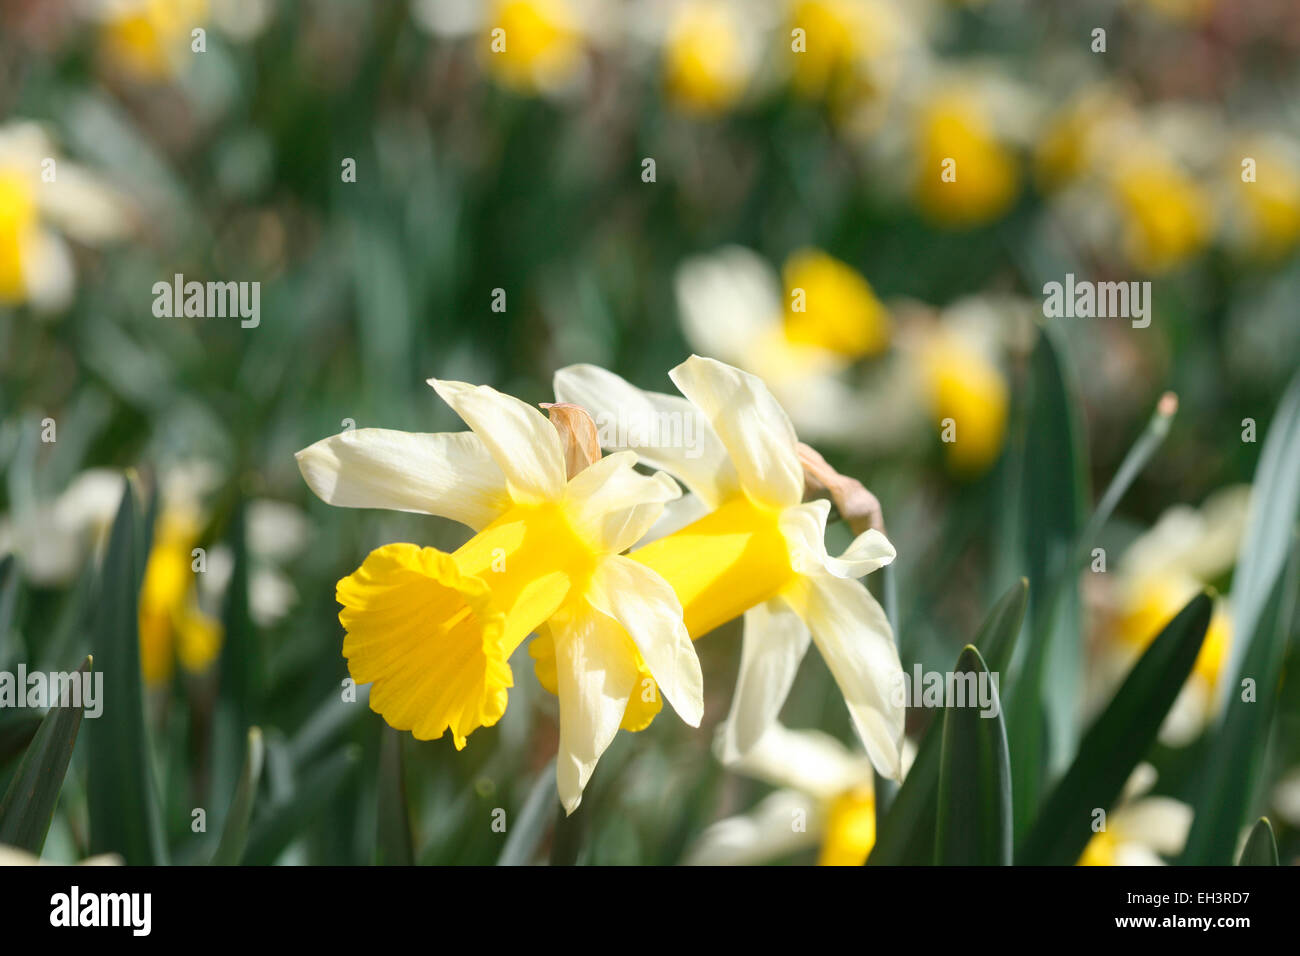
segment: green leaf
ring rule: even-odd
[[[167,862],[159,809],[151,775],[150,750],[145,720],[138,631],[137,536],[133,489],[128,482],[115,520],[101,567],[97,610],[92,633],[92,649],[99,670],[103,673],[103,714],[88,727],[90,846],[91,854],[120,853],[128,865],[153,865]]]
[[[246,755],[230,808],[226,817],[219,844],[211,861],[212,865],[235,865],[239,863],[246,845],[249,825],[263,768],[264,748],[260,727],[253,727],[248,730]]]
[[[1261,816],[1252,829],[1237,862],[1237,866],[1279,866],[1279,855],[1274,835],[1269,819]]]
[[[1232,641],[1226,673],[1234,673],[1240,668],[1252,643],[1263,638],[1258,629],[1264,619],[1270,596],[1287,560],[1300,511],[1300,375],[1299,371],[1289,384],[1265,437],[1252,487],[1252,500],[1246,528],[1241,541],[1232,588],[1234,629],[1237,634],[1250,637],[1249,641]],[[1229,684],[1221,690],[1221,701],[1233,694]]]
[[[42,715],[22,712],[11,715],[0,715],[0,768],[12,759],[24,752],[38,731],[43,719]]]
[[[305,774],[295,787],[292,795],[272,807],[254,822],[243,860],[245,865],[271,865],[289,845],[319,814],[339,790],[359,761],[359,747],[349,746],[332,755]]]
[[[378,787],[377,840],[377,862],[382,865],[397,865],[408,866],[414,864],[414,853],[405,782],[402,752],[403,734],[385,724],[381,728]]]
[[[19,573],[15,555],[9,554],[0,559],[0,667],[4,667],[19,657],[15,639],[16,630],[14,624],[19,586]]]
[[[995,712],[991,716],[968,700],[964,706],[950,706],[945,709],[940,763],[935,838],[935,863],[941,865],[1010,865],[1012,854],[1012,788],[1005,726],[996,690],[977,648],[968,644],[957,661],[956,675],[971,674],[976,682],[987,682]]]
[[[1006,722],[1012,762],[1018,836],[1038,805],[1045,775],[1061,759],[1073,737],[1081,658],[1077,586],[1071,560],[1082,525],[1087,496],[1087,462],[1078,410],[1082,406],[1054,326],[1043,327],[1031,360],[1020,490],[1021,513],[1016,524],[1022,531],[1022,566],[1028,576],[1031,596],[1029,642],[1008,693]]]
[[[1235,678],[1228,685],[1233,691],[1226,700],[1222,725],[1214,734],[1208,751],[1207,765],[1215,770],[1203,776],[1194,804],[1195,814],[1182,862],[1197,865],[1230,865],[1242,827],[1246,825],[1264,769],[1270,727],[1277,710],[1287,638],[1295,626],[1300,574],[1300,539],[1296,540],[1289,573],[1277,576],[1272,594]],[[1247,697],[1243,688],[1244,681],[1249,680],[1255,692]]]
[[[877,839],[866,865],[928,864],[934,860],[934,837],[940,757],[942,741],[941,721],[935,720],[921,741],[911,768],[878,829]],[[1003,675],[1009,666],[1021,627],[1028,599],[1028,581],[1021,577],[999,600],[984,622],[975,643],[987,661],[990,673]]]
[[[1202,643],[1212,612],[1212,599],[1204,592],[1191,600],[1157,636],[1126,677],[1119,690],[1082,739],[1074,761],[1048,797],[1017,852],[1017,863],[1032,865],[1072,865],[1078,860],[1091,837],[1094,810],[1110,810],[1131,774],[1154,742],[1160,727],[1192,669]]]
[[[548,824],[554,818],[551,809],[556,800],[556,770],[553,758],[536,778],[518,818],[510,827],[503,847],[497,862],[498,866],[515,866],[526,865],[534,856],[546,833]]]
[[[50,708],[25,754],[0,804],[0,842],[39,855],[54,812],[76,741],[84,710],[84,698],[79,705],[57,706]],[[75,674],[80,683],[83,674],[92,673],[92,659],[88,657]]]
[[[1227,678],[1219,690],[1222,715],[1211,740],[1210,765],[1216,769],[1204,777],[1195,802],[1195,815],[1182,863],[1205,865],[1227,865],[1231,860],[1241,828],[1249,818],[1265,755],[1269,728],[1276,710],[1287,641],[1295,622],[1296,583],[1300,578],[1300,551],[1295,532],[1300,506],[1300,376],[1299,372],[1288,387],[1265,437],[1252,489],[1250,512],[1240,548],[1232,588],[1234,636],[1223,675]],[[1256,699],[1243,700],[1243,680],[1252,680]],[[1291,554],[1291,570],[1284,574],[1288,550]]]

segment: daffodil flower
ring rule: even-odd
[[[88,171],[60,156],[43,128],[34,122],[14,121],[0,127],[0,306],[28,303],[39,312],[58,312],[70,304],[76,284],[73,255],[64,237],[89,244],[100,244],[120,237],[131,229],[132,213],[124,198]]]
[[[750,813],[723,819],[707,827],[687,854],[686,862],[696,865],[744,865],[768,862],[819,844],[818,865],[863,866],[875,842],[875,804],[872,765],[864,755],[852,752],[832,736],[816,731],[795,731],[774,723],[751,752],[732,764],[731,769],[780,788],[760,802]]]
[[[891,779],[899,776],[904,710],[892,702],[890,688],[902,673],[891,629],[882,609],[858,578],[892,561],[896,553],[884,535],[872,529],[857,537],[841,557],[828,555],[823,539],[830,506],[824,499],[803,503],[804,474],[794,429],[785,413],[759,378],[711,359],[693,356],[669,374],[686,399],[641,391],[609,371],[585,364],[558,371],[554,385],[559,399],[586,407],[595,416],[603,446],[634,447],[652,432],[664,438],[665,426],[677,421],[682,439],[639,450],[644,461],[676,475],[710,511],[704,517],[635,551],[631,557],[667,580],[679,596],[690,634],[697,638],[743,613],[745,626],[740,672],[723,740],[728,760],[752,748],[775,721],[811,639],[817,645],[845,699],[855,727],[875,767]],[[609,428],[621,419],[644,427]]]
[[[142,673],[146,684],[153,688],[164,686],[171,680],[177,659],[187,673],[201,674],[214,662],[220,650],[223,634],[220,622],[201,609],[192,552],[201,532],[200,515],[189,506],[166,507],[159,518],[148,557],[141,589],[138,611]]]
[[[675,277],[675,291],[682,328],[689,344],[701,353],[744,368],[763,379],[804,436],[813,441],[860,442],[868,416],[845,412],[863,406],[863,400],[845,376],[855,362],[880,355],[889,345],[892,322],[888,311],[867,280],[849,265],[811,247],[788,257],[779,276],[760,255],[742,247],[732,246],[684,261]]]
[[[1143,762],[1133,771],[1115,808],[1109,813],[1104,826],[1093,835],[1076,865],[1084,866],[1136,866],[1165,865],[1162,856],[1175,857],[1183,851],[1194,813],[1190,806],[1170,797],[1147,795],[1157,779],[1155,768]]]
[[[1224,576],[1234,564],[1249,505],[1249,486],[1239,485],[1221,489],[1209,497],[1199,509],[1180,504],[1166,510],[1151,529],[1136,539],[1120,557],[1112,586],[1105,591],[1110,621],[1106,631],[1109,640],[1099,643],[1089,677],[1089,697],[1095,709],[1109,698],[1136,658],[1194,595]],[[1159,738],[1166,746],[1185,746],[1199,736],[1216,711],[1216,689],[1227,661],[1232,640],[1230,601],[1218,596],[1211,620],[1192,672],[1161,727]]]
[[[667,474],[640,475],[633,452],[607,456],[569,477],[559,433],[537,409],[486,386],[430,379],[437,393],[470,425],[470,433],[416,434],[365,428],[324,439],[297,454],[301,472],[315,494],[336,506],[385,508],[448,517],[478,532],[453,554],[402,542],[379,548],[337,586],[349,670],[356,683],[372,683],[370,706],[392,726],[429,740],[449,731],[458,750],[475,729],[498,722],[514,679],[508,659],[529,634],[544,624],[552,643],[561,723],[556,782],[566,811],[573,812],[599,757],[615,736],[642,673],[648,674],[684,721],[698,727],[703,712],[701,670],[672,587],[648,567],[623,555],[682,491]]]

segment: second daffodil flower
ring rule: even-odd
[[[504,713],[513,679],[509,657],[544,622],[554,642],[561,722],[556,782],[566,811],[573,812],[599,757],[614,737],[642,672],[648,674],[685,722],[698,727],[703,710],[701,670],[672,587],[647,566],[620,555],[643,535],[681,489],[668,475],[637,473],[635,453],[612,454],[569,476],[559,432],[537,409],[486,386],[430,379],[435,390],[470,426],[470,433],[414,434],[382,429],[361,429],[322,440],[297,454],[301,472],[315,494],[336,506],[384,508],[449,517],[478,532],[454,554],[403,542],[380,547],[336,587],[348,666],[356,683],[372,683],[370,706],[392,726],[432,740],[450,729],[458,750],[477,727],[494,725]]]
[[[694,356],[669,372],[684,398],[641,391],[609,371],[583,364],[558,371],[554,385],[559,400],[582,405],[594,414],[606,447],[640,447],[643,460],[678,477],[698,497],[704,517],[635,551],[631,556],[669,582],[680,599],[691,636],[699,637],[743,613],[745,624],[740,672],[723,740],[724,758],[730,760],[751,749],[776,720],[810,641],[816,644],[844,696],[855,727],[875,767],[887,777],[899,778],[904,710],[892,703],[890,689],[902,673],[890,626],[881,606],[857,579],[893,561],[896,551],[880,531],[866,530],[839,558],[828,555],[823,538],[831,504],[823,499],[804,503],[805,477],[795,431],[784,411],[759,378],[715,360]]]

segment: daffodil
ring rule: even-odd
[[[751,812],[719,821],[707,828],[687,853],[686,863],[697,865],[744,865],[772,861],[814,846],[820,846],[818,864],[856,866],[864,864],[875,842],[876,812],[872,763],[862,754],[852,752],[832,736],[816,731],[795,731],[774,723],[751,751],[730,765],[731,769],[778,787]]]
[[[976,475],[985,471],[998,458],[1004,443],[1008,414],[1010,389],[995,352],[989,346],[987,336],[965,334],[957,324],[940,322],[918,340],[914,353],[931,413],[941,435],[951,426],[951,440],[944,440],[944,450],[950,467],[959,474]]]
[[[219,621],[200,608],[195,549],[202,529],[198,513],[188,506],[165,506],[157,520],[153,541],[148,555],[139,601],[139,626],[142,674],[149,687],[164,687],[172,678],[176,661],[187,673],[198,674],[208,669],[219,654],[222,640],[222,629]]]
[[[878,0],[794,0],[789,5],[787,29],[782,40],[788,50],[792,87],[802,97],[824,101],[835,119],[851,122],[854,128],[865,133],[879,126],[908,59],[918,55],[922,45],[919,27],[914,21],[917,11]]]
[[[1276,136],[1233,144],[1226,172],[1233,189],[1225,191],[1224,202],[1230,242],[1248,256],[1266,261],[1277,260],[1300,243],[1300,145]],[[1242,158],[1249,158],[1253,165],[1249,178],[1243,180]]]
[[[220,593],[209,584],[206,549],[197,550],[204,524],[203,497],[212,490],[219,477],[216,467],[207,462],[196,460],[170,466],[159,483],[159,508],[140,592],[138,615],[142,674],[148,687],[161,688],[172,679],[177,661],[187,674],[203,674],[213,665],[220,651],[223,638],[222,623],[203,608],[220,600]]]
[[[1150,764],[1143,763],[1137,767],[1127,783],[1116,807],[1107,814],[1103,828],[1097,830],[1087,845],[1077,864],[1083,866],[1134,866],[1165,865],[1163,857],[1172,857],[1182,852],[1194,814],[1190,806],[1170,797],[1146,795],[1156,781],[1156,772]]]
[[[1096,703],[1106,698],[1137,657],[1191,598],[1225,574],[1234,562],[1249,502],[1249,488],[1235,485],[1210,496],[1199,510],[1180,505],[1167,510],[1152,529],[1135,540],[1120,558],[1109,600],[1107,631],[1094,662],[1091,697]],[[1215,689],[1222,677],[1232,638],[1230,602],[1219,596],[1192,673],[1160,731],[1161,741],[1169,745],[1184,745],[1199,735],[1214,712]]]
[[[1112,197],[1121,214],[1124,249],[1130,260],[1141,269],[1157,272],[1174,268],[1202,250],[1210,238],[1213,224],[1213,210],[1209,195],[1180,165],[1160,149],[1154,148],[1132,149],[1117,161],[1111,174]]]
[[[121,499],[125,481],[122,473],[109,469],[89,469],[75,477],[64,491],[52,499],[38,499],[31,502],[15,501],[12,512],[0,517],[0,553],[16,553],[21,561],[24,578],[40,586],[64,585],[73,579],[89,555],[93,555],[106,536]]]
[[[1020,174],[1018,157],[999,133],[987,104],[974,92],[964,89],[943,89],[923,104],[916,118],[916,197],[923,213],[939,224],[956,227],[980,225],[999,217],[1010,207],[1018,191]]]
[[[874,765],[889,778],[899,776],[904,712],[891,699],[890,686],[902,673],[890,625],[881,607],[858,578],[891,562],[896,553],[884,535],[873,529],[858,536],[840,558],[827,554],[824,538],[830,504],[824,499],[803,503],[805,480],[795,431],[787,415],[759,378],[715,360],[694,356],[669,372],[684,398],[642,391],[610,372],[590,365],[571,366],[555,374],[556,396],[590,410],[598,423],[621,419],[646,424],[666,419],[692,422],[680,432],[695,439],[642,447],[646,429],[604,430],[602,445],[636,448],[646,462],[674,474],[710,512],[696,521],[633,552],[631,557],[666,580],[679,597],[689,633],[697,638],[743,613],[745,624],[740,671],[724,736],[724,748],[729,759],[751,749],[775,721],[811,639],[819,649],[843,695],[855,727]]]
[[[104,52],[112,64],[135,78],[151,82],[170,79],[182,71],[187,57],[191,56],[192,30],[205,26],[209,13],[208,0],[102,0],[96,11],[102,22],[101,36]]]
[[[685,112],[700,115],[718,114],[735,105],[744,93],[755,65],[755,50],[748,32],[743,10],[729,0],[685,0],[675,6],[664,42],[663,59],[664,86],[669,101]]]
[[[118,238],[130,229],[131,219],[125,200],[92,174],[61,156],[44,130],[35,123],[15,121],[0,127],[0,306],[28,303],[41,312],[54,312],[68,306],[76,284],[72,254],[63,237],[94,244]]]
[[[866,278],[848,264],[815,247],[798,250],[787,259],[779,277],[761,256],[741,247],[725,247],[715,253],[689,259],[678,269],[675,284],[678,307],[687,341],[699,352],[736,365],[763,378],[800,431],[811,440],[858,441],[865,417],[849,412],[860,402],[846,376],[853,363],[880,355],[890,343],[893,320]]]
[[[416,20],[438,36],[450,38],[474,37],[484,72],[501,85],[523,95],[561,96],[571,91],[587,72],[590,43],[604,34],[600,5],[586,0],[421,0],[411,7]]]
[[[392,726],[429,740],[450,732],[458,750],[474,730],[500,720],[514,679],[508,658],[539,627],[552,645],[553,684],[560,697],[560,731],[557,784],[566,811],[574,810],[599,757],[613,739],[643,678],[649,677],[685,722],[698,727],[703,711],[700,666],[682,619],[682,607],[671,587],[650,568],[621,554],[645,533],[681,490],[667,474],[643,475],[634,470],[637,456],[629,452],[607,456],[569,476],[559,433],[537,409],[488,387],[430,379],[436,391],[469,425],[471,432],[426,434],[362,428],[322,440],[297,454],[306,483],[327,503],[345,507],[385,508],[447,517],[469,526],[476,534],[453,554],[404,542],[378,547],[337,589],[348,669],[358,684],[371,683],[370,706]]]

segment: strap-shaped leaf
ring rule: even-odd
[[[935,720],[922,739],[911,767],[878,829],[877,840],[866,865],[930,864],[934,858],[934,837],[940,755],[942,743],[942,720]],[[1009,666],[1023,620],[1028,598],[1028,581],[1022,577],[1002,596],[984,621],[975,643],[985,658],[991,674],[1003,674]]]
[[[0,803],[0,842],[39,855],[55,809],[80,728],[86,702],[78,687],[75,692],[82,698],[78,703],[68,702],[67,706],[52,706],[41,723]],[[88,656],[74,676],[76,681],[84,687],[83,675],[91,674],[92,659]]]
[[[951,700],[944,714],[935,839],[935,863],[942,865],[1010,865],[1012,857],[1012,801],[1010,769],[1005,728],[997,693],[984,662],[975,647],[968,645],[958,659],[955,675],[972,675],[978,687],[987,687],[991,705],[987,711],[968,699],[963,706],[954,706]]]
[[[101,568],[91,644],[98,669],[103,673],[104,713],[87,728],[89,765],[88,803],[90,819],[90,847],[92,854],[120,853],[129,865],[153,865],[167,862],[158,802],[151,775],[150,748],[145,722],[138,628],[139,573],[144,559],[137,554],[141,547],[135,512],[134,492],[129,482],[124,490]]]
[[[1238,866],[1279,866],[1279,854],[1270,821],[1265,817],[1261,817],[1252,828],[1238,860]]]
[[[1017,853],[1016,863],[1034,865],[1071,865],[1078,860],[1091,837],[1094,810],[1109,810],[1120,794],[1130,775],[1151,747],[1166,716],[1193,667],[1210,620],[1213,600],[1204,592],[1192,599],[1164,628],[1139,659],[1107,707],[1088,730],[1080,744],[1075,760],[1048,797]]]

